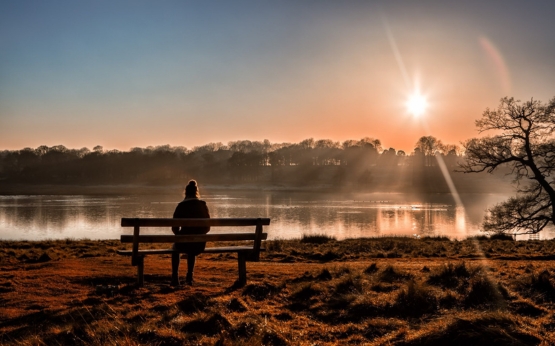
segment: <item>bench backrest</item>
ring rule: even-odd
[[[193,227],[208,226],[212,227],[229,226],[247,226],[268,225],[270,224],[270,218],[212,218],[208,219],[200,218],[187,218],[189,219],[181,218],[121,218],[121,227],[133,227],[137,226],[142,227],[175,227],[179,226],[184,227]]]
[[[125,235],[121,235],[121,242],[126,243],[133,243],[132,252],[132,264],[136,266],[138,255],[138,244],[142,242],[154,243],[222,241],[254,240],[252,260],[258,260],[262,240],[267,238],[267,234],[263,232],[263,225],[270,225],[270,218],[212,218],[208,219],[158,218],[121,218],[121,227],[133,227],[134,231],[133,236]],[[198,227],[201,226],[219,227],[242,226],[255,226],[255,233],[250,233],[217,234],[195,235],[140,235],[140,227]]]

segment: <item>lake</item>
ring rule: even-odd
[[[475,194],[461,195],[462,205],[457,206],[450,194],[417,195],[377,193],[354,193],[342,195],[322,193],[258,191],[205,191],[202,197],[208,204],[212,217],[271,217],[271,224],[267,229],[270,239],[284,239],[299,238],[303,235],[322,234],[334,236],[338,239],[394,235],[413,236],[446,236],[459,239],[478,234],[481,221],[487,207],[506,199],[506,194]],[[75,238],[104,239],[119,239],[120,234],[131,234],[132,229],[120,227],[120,218],[125,217],[172,217],[176,204],[183,198],[178,195],[135,195],[123,196],[55,195],[17,195],[13,196],[0,196],[0,240],[33,240]],[[545,232],[540,238],[553,238],[553,232]],[[218,231],[227,231],[219,227]]]

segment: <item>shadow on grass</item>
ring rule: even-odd
[[[458,346],[465,346],[469,345],[480,346],[533,345],[537,345],[541,342],[538,338],[521,330],[516,322],[510,319],[510,317],[502,314],[491,314],[472,319],[456,319],[443,330],[431,333],[416,339],[406,342],[402,342],[398,344],[403,346],[416,345],[443,346],[443,345]]]

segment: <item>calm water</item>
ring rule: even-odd
[[[447,194],[416,196],[400,194],[353,194],[342,196],[320,193],[249,192],[229,191],[224,192],[205,192],[202,197],[208,203],[212,217],[271,217],[271,224],[267,229],[270,239],[281,238],[298,238],[305,234],[323,234],[332,235],[339,239],[391,235],[425,236],[434,235],[444,235],[455,238],[463,238],[477,233],[486,208],[505,199],[505,195],[487,194],[462,195],[463,206],[456,206],[451,196]],[[171,217],[174,209],[181,196],[170,195],[106,196],[93,196],[71,195],[62,196],[46,195],[20,196],[0,196],[0,239],[23,239],[30,240],[71,238],[118,239],[120,234],[131,234],[131,229],[120,227],[120,218],[125,217]],[[547,233],[541,238],[553,236]],[[147,233],[156,233],[153,229]]]

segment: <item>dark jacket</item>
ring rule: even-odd
[[[178,204],[173,215],[173,218],[210,218],[209,211],[205,201],[195,198],[188,198]],[[206,243],[204,242],[197,243],[186,243],[180,244],[178,243],[174,244],[174,248],[182,252],[190,254],[198,254],[204,251]],[[177,235],[198,234],[205,234],[209,232],[210,227],[172,227],[173,233]]]

